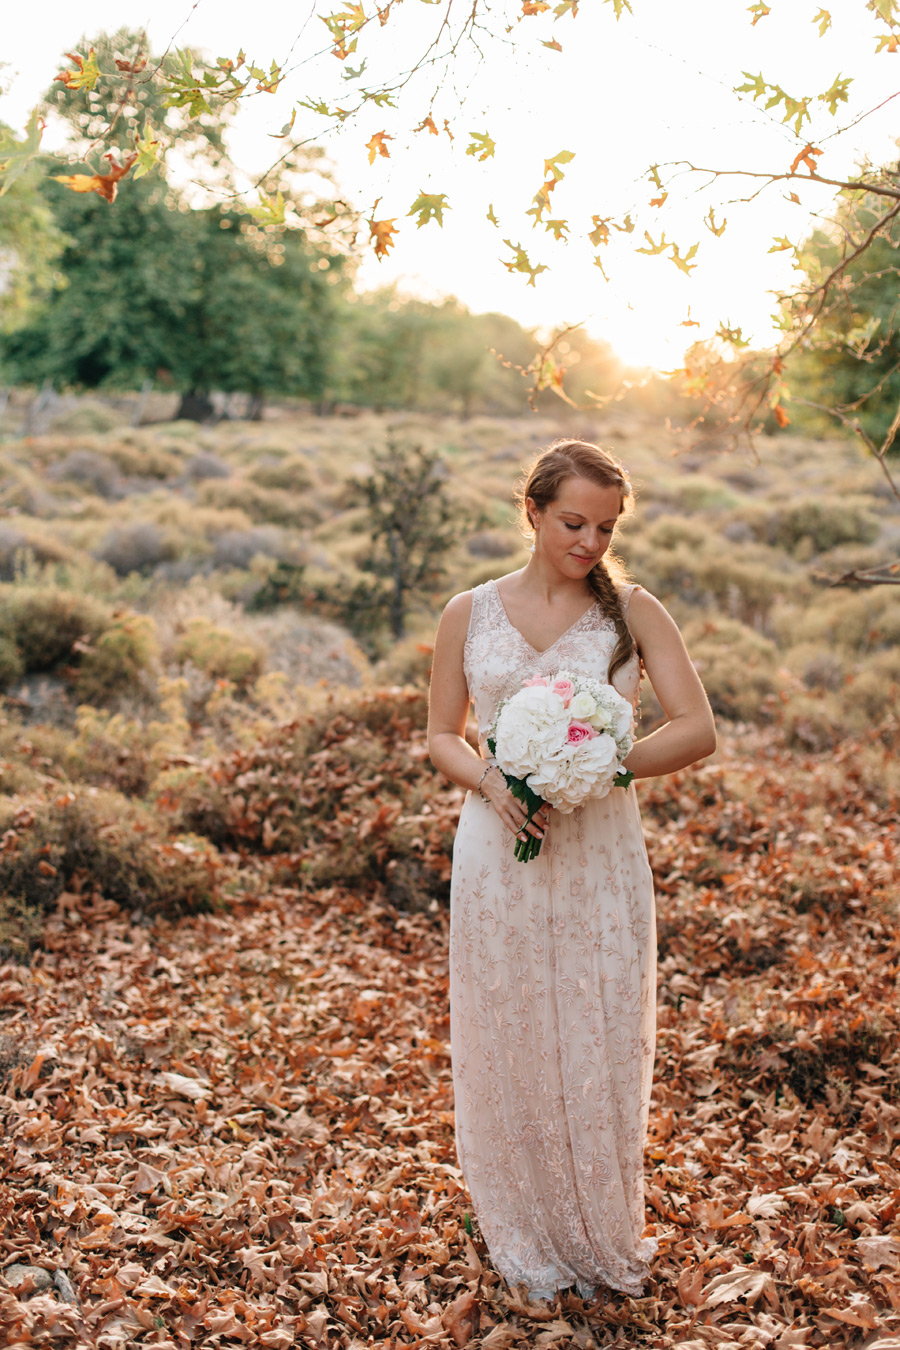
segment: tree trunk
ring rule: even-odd
[[[254,393],[249,395],[245,415],[246,420],[255,421],[262,421],[264,412],[264,395],[261,393]]]
[[[189,390],[182,395],[179,407],[176,416],[177,420],[190,420],[202,423],[214,420],[215,416],[215,408],[208,394],[197,390]]]

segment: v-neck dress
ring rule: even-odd
[[[477,792],[466,795],[455,842],[451,891],[450,962],[451,1032],[457,1151],[462,1170],[493,1264],[510,1286],[524,1282],[532,1297],[545,1298],[572,1284],[587,1298],[601,1285],[639,1295],[657,1244],[644,1236],[643,1159],[655,1043],[655,928],[653,888],[634,786],[589,800],[570,814],[553,813],[540,854],[526,865],[514,859],[514,836]],[[512,626],[493,580],[475,588],[464,656],[465,675],[479,727],[482,754],[489,758],[485,740],[499,704],[533,674],[550,675],[562,669],[606,681],[617,638],[613,624],[596,603],[547,649],[540,653]],[[637,657],[617,671],[613,683],[629,700],[636,700],[640,675]],[[625,617],[634,586],[620,589]]]

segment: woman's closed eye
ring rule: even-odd
[[[609,528],[601,526],[599,528],[599,532],[604,535],[609,536],[614,532],[612,527]],[[579,530],[583,527],[578,524],[574,524],[566,522],[566,528],[573,530]]]

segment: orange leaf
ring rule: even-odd
[[[119,180],[126,176],[137,158],[137,153],[133,152],[126,157],[122,164],[117,164],[111,151],[104,156],[110,163],[110,172],[106,174],[94,174],[54,175],[55,179],[76,193],[96,193],[111,203],[116,199]]]
[[[370,230],[370,239],[373,244],[376,256],[380,258],[386,256],[389,249],[394,245],[394,236],[398,231],[396,224],[396,218],[391,218],[378,221],[372,220],[368,222]]]
[[[388,140],[393,138],[383,130],[375,133],[366,145],[369,155],[369,164],[373,164],[377,155],[384,157],[390,157],[390,153],[385,143]]]
[[[789,172],[794,174],[801,163],[806,165],[810,173],[815,173],[817,168],[816,157],[821,156],[824,152],[820,149],[816,148],[811,144],[807,144],[796,156],[791,165]]]
[[[774,416],[779,427],[784,428],[790,423],[790,418],[782,406],[778,403],[773,409]]]
[[[650,200],[650,207],[662,207],[667,199],[668,193],[664,192],[658,197]]]
[[[418,127],[415,128],[416,131],[428,130],[431,134],[438,135],[440,134],[430,114],[423,119],[423,120]]]

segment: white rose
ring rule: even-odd
[[[568,710],[570,718],[577,720],[588,720],[596,713],[597,709],[596,701],[588,691],[581,691],[572,698]]]

